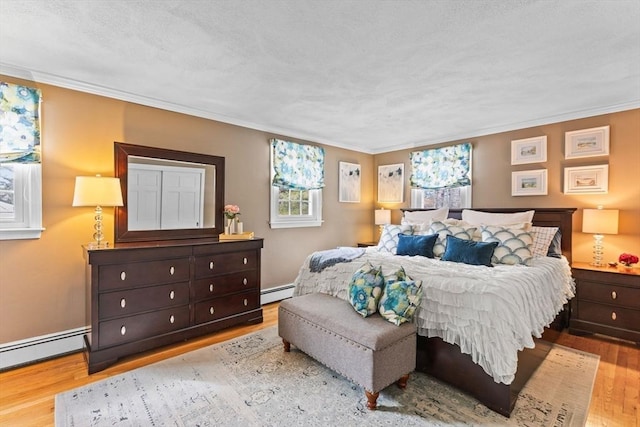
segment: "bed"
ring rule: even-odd
[[[386,274],[401,266],[412,278],[423,282],[422,304],[416,311],[414,320],[418,327],[417,370],[427,373],[472,395],[489,408],[505,416],[509,416],[521,389],[548,353],[560,330],[565,327],[568,319],[567,302],[573,295],[573,280],[570,272],[572,220],[573,208],[534,209],[532,224],[538,227],[557,227],[562,235],[560,246],[562,254],[561,258],[541,257],[531,261],[529,266],[497,265],[493,268],[455,263],[420,257],[397,256],[374,247],[365,249],[360,253],[350,252],[348,258],[330,263],[320,271],[310,268],[318,254],[310,254],[296,278],[294,296],[320,291],[348,300],[348,284],[354,271],[366,262],[381,266]],[[507,214],[524,211],[526,209],[474,209],[474,211]],[[462,210],[449,210],[447,218],[462,219]],[[424,210],[406,210],[405,214],[420,211]]]

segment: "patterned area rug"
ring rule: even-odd
[[[253,334],[198,350],[56,395],[55,403],[56,426],[355,426],[361,425],[374,426],[449,426],[465,424],[501,426],[581,426],[585,424],[591,394],[599,360],[598,356],[556,345],[521,393],[511,417],[507,418],[489,410],[474,399],[424,374],[413,372],[405,391],[393,385],[381,391],[376,412],[366,409],[366,400],[362,389],[318,363],[293,347],[291,353],[285,353],[275,326]]]

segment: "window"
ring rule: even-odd
[[[40,90],[4,82],[0,82],[0,240],[40,238],[42,229],[42,177],[40,159]]]
[[[470,208],[472,191],[471,182],[472,146],[468,143],[458,145],[410,153],[412,172],[410,179],[411,187],[411,208],[419,208],[434,209],[447,206],[451,208]]]
[[[271,143],[271,176],[272,180],[271,195],[270,224],[271,228],[285,228],[322,226],[322,188],[324,184],[324,149],[317,147],[273,139]]]

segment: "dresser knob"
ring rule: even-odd
[[[175,319],[174,315],[171,315],[169,319],[169,320],[172,325],[175,321]]]
[[[247,285],[248,283],[248,282],[247,278],[243,278],[243,285]]]
[[[121,281],[124,281],[126,278],[126,272],[124,271],[122,271],[120,275]]]
[[[211,284],[209,286],[209,291],[212,292],[214,291],[214,286],[215,285]]]
[[[214,262],[212,261],[210,261],[209,265],[209,269],[212,270],[213,270],[214,266]]]
[[[215,311],[213,307],[210,307],[209,311],[211,315],[213,315]]]
[[[245,266],[248,262],[248,260],[245,256],[243,259],[243,264],[245,264]]]
[[[249,300],[245,299],[243,300],[244,306],[247,306],[248,305],[248,301]]]
[[[120,330],[121,335],[124,336],[126,333],[126,326],[123,325]]]
[[[175,269],[172,265],[169,270],[170,274],[170,275],[174,275],[175,271]]]
[[[612,291],[611,294],[611,298],[615,300],[617,297],[617,293],[614,291]]]
[[[125,308],[126,306],[126,299],[124,298],[122,298],[120,302],[120,304],[121,308]]]
[[[611,316],[612,320],[616,320],[617,318],[617,316],[615,312],[614,313],[613,311]]]
[[[175,297],[175,293],[172,289],[172,291],[170,291],[169,296],[169,297],[172,301]]]

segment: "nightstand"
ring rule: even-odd
[[[578,334],[597,333],[632,341],[640,344],[640,269],[635,268],[627,271],[623,270],[618,267],[594,267],[587,263],[573,263],[572,268],[573,276],[576,281],[576,295],[571,302],[571,314],[569,328],[569,333]]]
[[[357,245],[357,247],[364,247],[377,246],[378,244],[378,242],[358,242]]]

